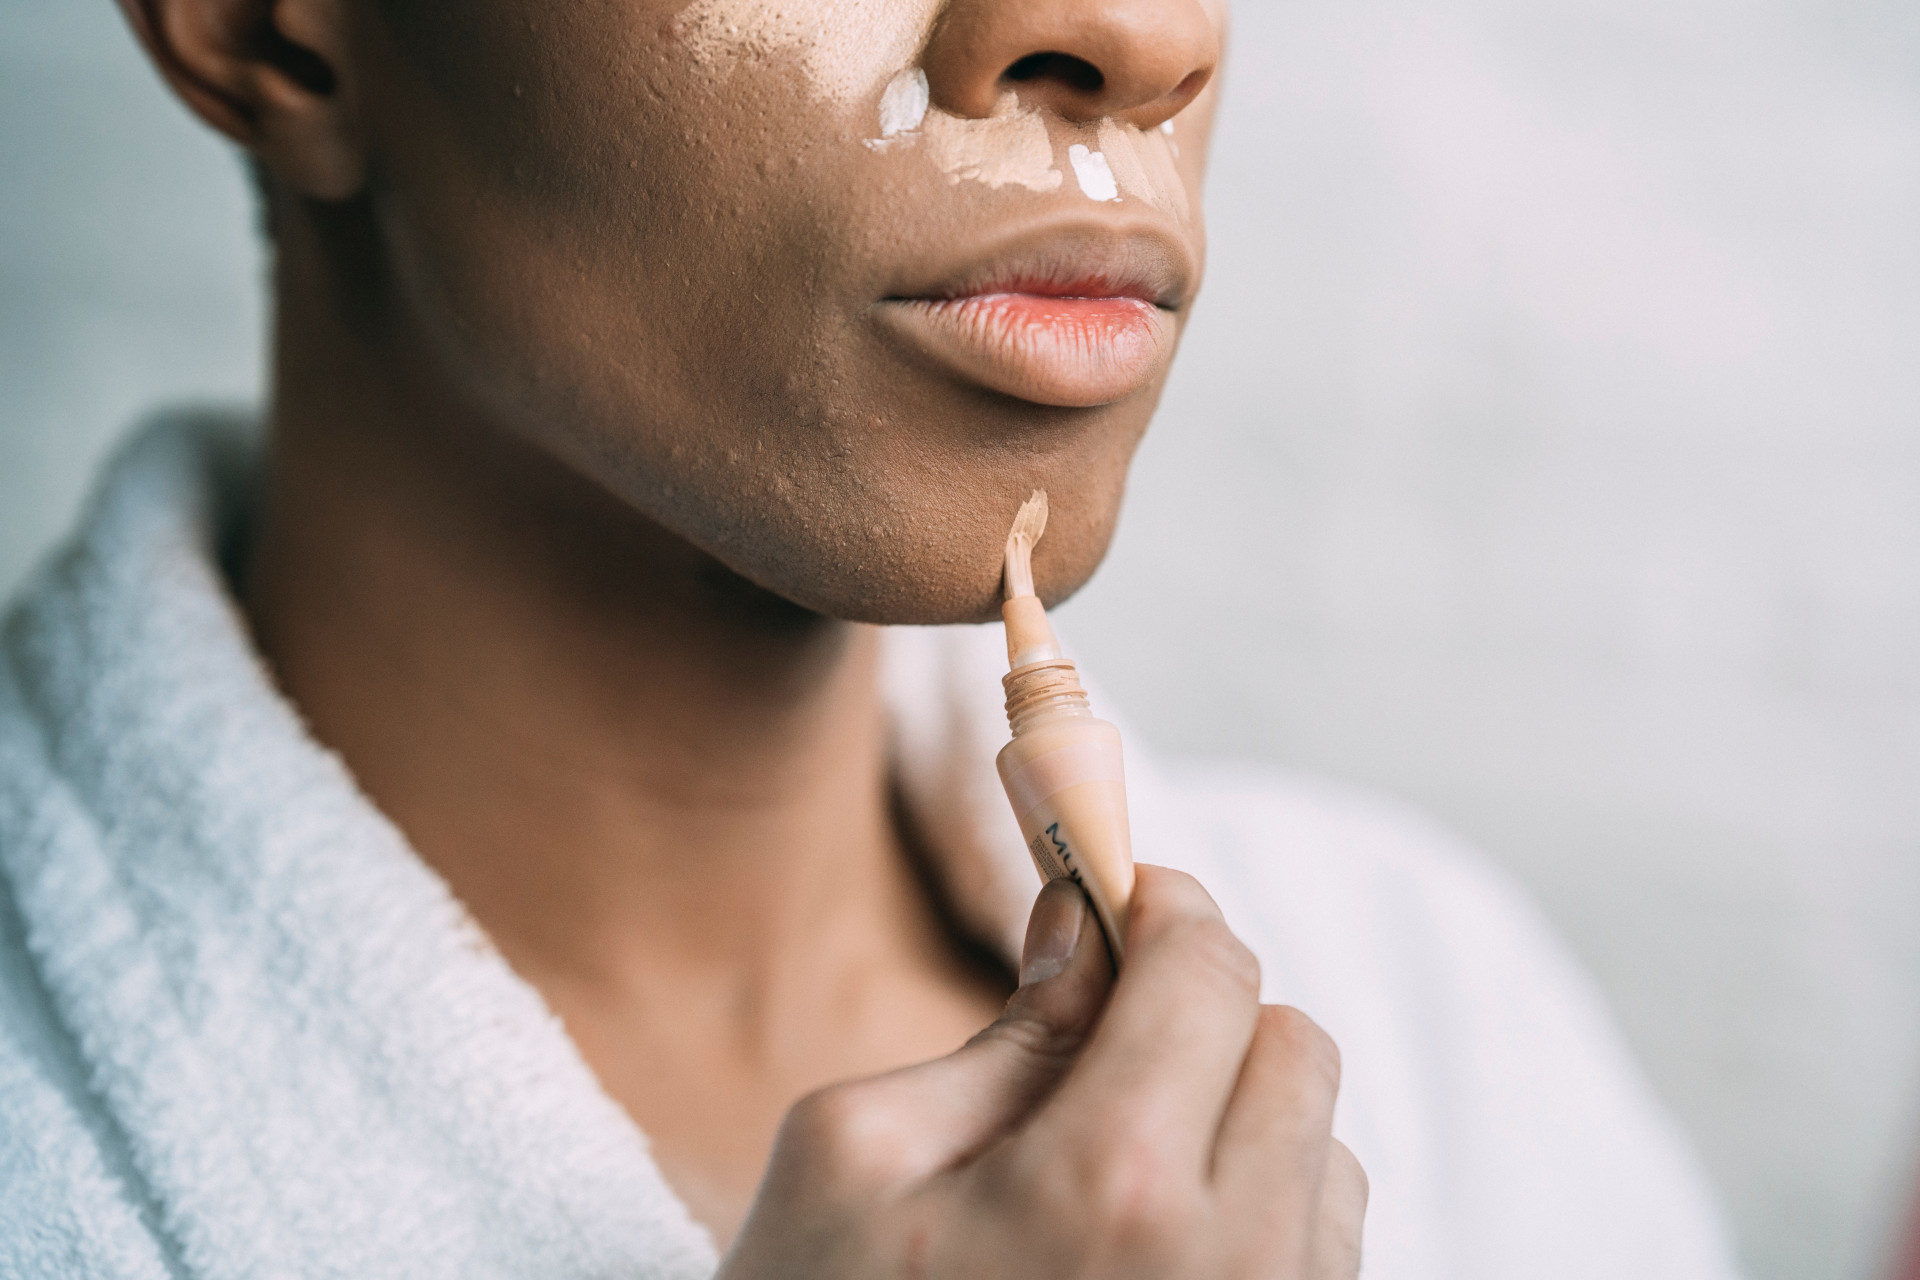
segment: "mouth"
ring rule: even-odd
[[[1171,359],[1188,278],[1177,255],[1152,239],[1072,236],[986,255],[937,283],[882,299],[877,311],[884,324],[913,350],[960,379],[1033,403],[1065,407],[1093,407],[1119,401],[1150,385]]]

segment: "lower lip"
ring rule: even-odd
[[[938,300],[889,300],[880,313],[911,346],[964,379],[1017,398],[1053,406],[1090,407],[1118,401],[1150,385],[1171,353],[1173,335],[1170,315],[1149,302],[1131,297],[1060,297],[1008,292]]]

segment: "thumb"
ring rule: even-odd
[[[1113,969],[1105,939],[1085,892],[1064,877],[1046,883],[1035,901],[1024,943],[1018,989],[1000,1018],[981,1035],[992,1036],[997,1030],[1036,1031],[1044,1028],[1055,1034],[1066,1034],[1078,1041],[1090,1031],[1112,982]]]
[[[917,1180],[966,1162],[1028,1115],[1067,1071],[1097,1019],[1112,981],[1112,967],[1098,921],[1079,887],[1062,878],[1045,885],[1035,902],[1023,949],[1020,986],[999,1018],[955,1053],[866,1082],[868,1101],[910,1121],[896,1150],[896,1172]]]

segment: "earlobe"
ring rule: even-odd
[[[308,198],[338,202],[358,193],[366,177],[363,141],[353,107],[351,77],[345,72],[348,49],[346,17],[342,0],[118,0],[131,26],[171,89],[204,121],[251,152],[291,191]]]

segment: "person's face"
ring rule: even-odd
[[[1112,536],[1129,458],[1155,404],[1201,272],[1200,184],[1222,14],[1199,0],[630,0],[370,0],[353,47],[372,211],[391,281],[390,316],[485,413],[760,585],[807,608],[858,621],[931,623],[982,619],[997,602],[1000,548],[1013,512],[1033,488],[1050,492],[1053,519],[1036,565],[1043,596],[1058,600],[1090,577]]]

